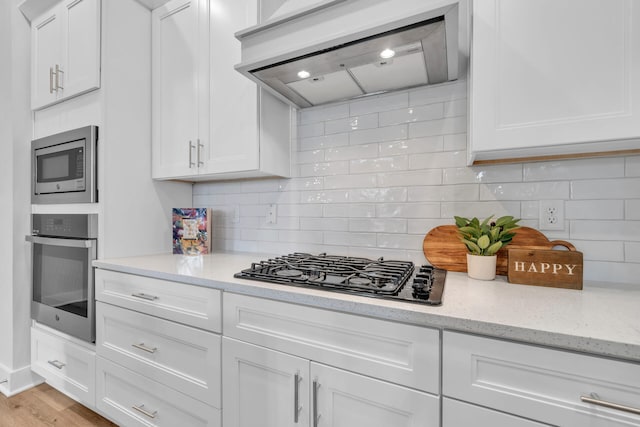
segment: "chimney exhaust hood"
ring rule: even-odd
[[[336,0],[330,1],[288,0],[268,19],[259,25],[235,34],[241,42],[242,62],[235,66],[237,70],[294,107],[303,108],[393,91],[458,79],[458,3],[450,0]]]

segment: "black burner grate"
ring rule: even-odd
[[[436,305],[441,304],[442,292],[446,272],[429,266],[422,266],[415,278],[412,286],[405,286],[410,280],[414,272],[414,265],[411,261],[377,260],[372,260],[364,258],[328,255],[324,254],[314,255],[306,253],[294,253],[251,264],[251,268],[239,272],[234,277],[296,286],[317,288],[348,293]]]

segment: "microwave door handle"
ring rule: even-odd
[[[85,240],[65,239],[51,238],[35,236],[28,235],[24,237],[26,241],[38,244],[67,247],[82,248],[90,248],[94,246],[96,240]]]

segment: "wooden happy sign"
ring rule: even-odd
[[[569,251],[561,250],[520,249],[509,249],[508,260],[508,281],[512,283],[541,286],[575,289],[581,290],[583,286],[583,254],[577,251],[573,245],[564,241],[552,241],[553,246],[565,246]]]

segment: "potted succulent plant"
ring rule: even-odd
[[[484,280],[491,280],[495,279],[497,252],[509,243],[510,243],[515,235],[514,231],[520,227],[517,224],[521,219],[516,219],[512,216],[503,216],[492,222],[493,215],[481,222],[475,217],[471,219],[455,216],[455,221],[458,228],[458,234],[461,240],[468,249],[467,258],[467,269],[469,277]]]

